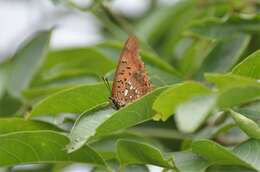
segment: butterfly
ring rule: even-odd
[[[143,62],[139,56],[139,49],[138,38],[131,34],[125,44],[120,56],[112,86],[112,90],[111,95],[109,99],[115,109],[117,110],[131,102],[132,102],[141,97],[145,95],[153,89],[153,87],[150,82]]]

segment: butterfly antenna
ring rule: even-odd
[[[112,90],[109,83],[108,79],[104,77],[102,77],[102,79],[104,82],[107,88],[112,95]]]

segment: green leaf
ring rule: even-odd
[[[94,85],[83,85],[74,87],[54,94],[39,102],[39,104],[34,107],[31,113],[32,116],[41,115],[57,115],[61,113],[72,113],[79,114],[83,112],[92,108],[97,105],[102,104],[108,101],[109,93],[109,92],[106,87],[105,84],[96,84]]]
[[[212,141],[208,140],[199,140],[192,143],[192,151],[197,154],[201,156],[205,157],[212,163],[210,164],[221,165],[235,165],[242,166],[250,168],[253,168],[250,163],[248,163],[242,159],[233,152],[222,146]]]
[[[118,171],[122,170],[120,171],[124,170],[124,172],[150,172],[148,167],[144,165],[130,165],[124,168],[125,169],[120,169],[119,164],[117,161],[108,161],[108,164],[111,168],[112,166],[113,171]],[[96,167],[92,169],[91,172],[108,172],[107,169],[105,169],[100,167]]]
[[[0,116],[9,116],[14,114],[18,111],[22,104],[22,102],[16,98],[15,98],[6,92],[1,96],[3,97],[0,97]]]
[[[120,139],[124,139],[142,142],[148,143],[154,145],[158,147],[161,147],[161,145],[157,142],[141,135],[136,134],[127,130],[126,132],[122,132],[109,135],[100,137],[101,138],[96,139],[93,141],[91,141],[89,145],[94,149],[106,160],[116,159],[116,142]]]
[[[237,87],[226,89],[220,92],[218,98],[218,103],[219,107],[224,109],[227,108],[233,107],[237,105],[240,105],[252,102],[260,99],[260,87],[258,86],[240,86],[242,87]]]
[[[174,152],[173,157],[174,163],[179,171],[182,172],[205,172],[205,171],[209,165],[210,167],[210,162],[206,159],[195,154],[191,152]]]
[[[177,83],[181,81],[182,80],[178,77],[168,72],[166,72],[163,70],[159,69],[155,67],[149,66],[151,65],[146,65],[146,67],[148,74],[150,80],[153,85],[159,86],[163,86]]]
[[[236,147],[235,146],[234,150],[233,150],[236,155],[242,160],[249,164],[253,167],[258,171],[260,171],[260,161],[258,157],[259,157],[260,149],[260,141],[257,139],[251,139],[247,141],[242,143]]]
[[[232,71],[233,74],[235,74],[243,76],[250,77],[256,79],[260,79],[260,50],[259,50],[255,52],[242,61],[240,64],[236,65]]]
[[[256,172],[256,171],[251,169],[240,166],[234,166],[230,165],[230,166],[223,165],[221,166],[213,166],[208,168],[207,171],[208,172]]]
[[[181,104],[196,96],[204,95],[208,95],[212,92],[208,88],[199,83],[188,81],[190,82],[186,82],[179,84],[174,85],[163,92],[155,101],[153,105],[153,109],[156,110],[158,118],[164,120],[168,119],[169,117],[175,113],[176,113],[177,107]]]
[[[203,62],[210,52],[215,48],[216,44],[216,40],[209,38],[196,35],[192,35],[189,37],[185,39],[190,39],[191,42],[189,46],[187,47],[186,48],[183,54],[180,55],[182,56],[177,58],[180,58],[179,63],[180,70],[183,72],[186,77],[186,78],[190,78],[200,67]]]
[[[0,100],[1,98],[4,93],[6,88],[5,89],[6,85],[6,73],[2,66],[0,64]]]
[[[159,88],[152,91],[152,92],[129,105],[116,111],[110,107],[105,107],[101,108],[97,106],[97,107],[93,109],[89,112],[87,111],[80,116],[77,120],[70,134],[70,138],[71,142],[68,148],[69,152],[73,151],[81,147],[87,141],[94,136],[101,136],[110,134],[113,132],[127,128],[135,125],[152,119],[155,114],[152,108],[152,104],[157,96],[166,88]]]
[[[236,105],[240,105],[246,103],[257,100],[260,98],[260,83],[257,81],[253,79],[240,76],[232,74],[223,75],[219,74],[207,74],[206,77],[207,81],[215,83],[218,87],[219,88],[218,95],[218,106],[221,108],[227,108],[232,107]]]
[[[205,120],[213,108],[215,104],[216,100],[216,97],[212,95],[208,96],[201,96],[195,97],[177,107],[176,113],[175,117],[177,125],[180,131],[187,133],[191,133],[198,129]]]
[[[65,150],[65,146],[69,141],[67,137],[62,134],[56,132],[46,131],[30,131],[26,132],[18,132],[10,134],[0,135],[0,166],[7,166],[21,164],[42,163],[75,162],[88,163],[100,165],[105,166],[104,160],[93,150],[89,147],[85,146],[81,149],[71,154],[67,154]]]
[[[170,163],[170,159],[166,160],[163,156],[159,149],[156,148],[147,144],[142,143],[133,141],[125,140],[119,140],[117,144],[117,151],[118,157],[120,162],[123,166],[131,164],[150,164],[168,168],[171,168],[172,166]]]
[[[235,120],[240,129],[244,131],[249,137],[259,139],[260,137],[260,129],[258,125],[252,120],[244,116],[243,115],[232,110],[230,110],[229,113],[231,117]]]
[[[219,41],[219,44],[211,52],[202,64],[195,77],[198,78],[202,78],[203,74],[206,72],[215,72],[222,73],[227,71],[231,69],[238,61],[243,53],[246,49],[248,45],[250,40],[250,36],[247,34],[239,33],[235,33],[237,34],[232,34],[224,39]]]
[[[249,86],[260,86],[260,83],[253,79],[237,75],[233,74],[205,74],[205,77],[208,82],[213,83],[218,87],[218,89],[222,90],[230,88],[238,87]]]
[[[32,131],[37,130],[46,130],[61,131],[61,129],[59,129],[56,127],[48,123],[40,121],[31,120],[27,120],[20,118],[0,118],[0,135],[16,132]]]
[[[71,85],[58,86],[52,87],[39,87],[31,88],[27,89],[22,92],[23,97],[24,97],[28,100],[39,100],[39,99],[41,100],[46,97],[58,92],[62,90],[66,90],[70,88],[71,88],[76,86],[73,86],[73,84]],[[75,85],[79,85],[77,84],[75,84]],[[33,103],[35,103],[34,101]]]
[[[24,43],[25,44],[22,48],[18,50],[11,61],[10,65],[8,69],[7,86],[7,88],[9,92],[12,96],[19,97],[22,90],[26,89],[29,86],[32,79],[35,73],[41,64],[47,52],[49,42],[51,34],[51,31],[47,31],[45,32],[40,32],[34,35],[32,39],[31,40]]]
[[[109,59],[101,53],[95,48],[89,48],[78,48],[59,50],[50,52],[47,57],[44,63],[41,67],[38,73],[35,77],[33,85],[39,85],[67,78],[77,77],[81,75],[89,75],[104,76],[108,72],[114,68],[115,66],[114,62]]]

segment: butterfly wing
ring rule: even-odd
[[[120,56],[119,62],[116,70],[115,77],[113,83],[112,90],[112,94],[111,98],[114,103],[116,106],[121,107],[128,103],[137,98],[137,96],[135,92],[139,92],[138,96],[140,96],[147,91],[143,90],[142,90],[143,85],[141,84],[147,84],[149,87],[150,85],[147,75],[145,71],[144,64],[139,57],[138,53],[139,49],[138,41],[136,37],[134,36],[129,36],[129,37],[125,44],[122,52]],[[132,87],[135,88],[142,88],[136,91],[136,89],[132,89]]]
[[[145,71],[143,69],[142,71],[138,71],[133,73],[133,74],[126,83],[126,87],[125,89],[127,93],[127,94],[124,95],[125,101],[127,103],[131,102],[143,96],[152,90],[153,88],[150,83],[148,79],[148,77]]]

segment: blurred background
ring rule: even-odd
[[[20,44],[29,36],[35,32],[41,30],[56,27],[52,35],[50,46],[54,49],[90,45],[98,42],[104,39],[102,32],[102,26],[99,20],[90,12],[82,12],[72,7],[71,8],[63,4],[62,1],[40,0],[0,0],[0,44],[0,59],[2,59],[13,54]],[[118,13],[131,18],[137,18],[145,14],[148,9],[153,5],[151,0],[115,0],[111,2],[111,8]],[[91,4],[91,0],[73,0],[74,5],[87,8]],[[158,0],[158,5],[163,6],[175,3],[178,0]]]

